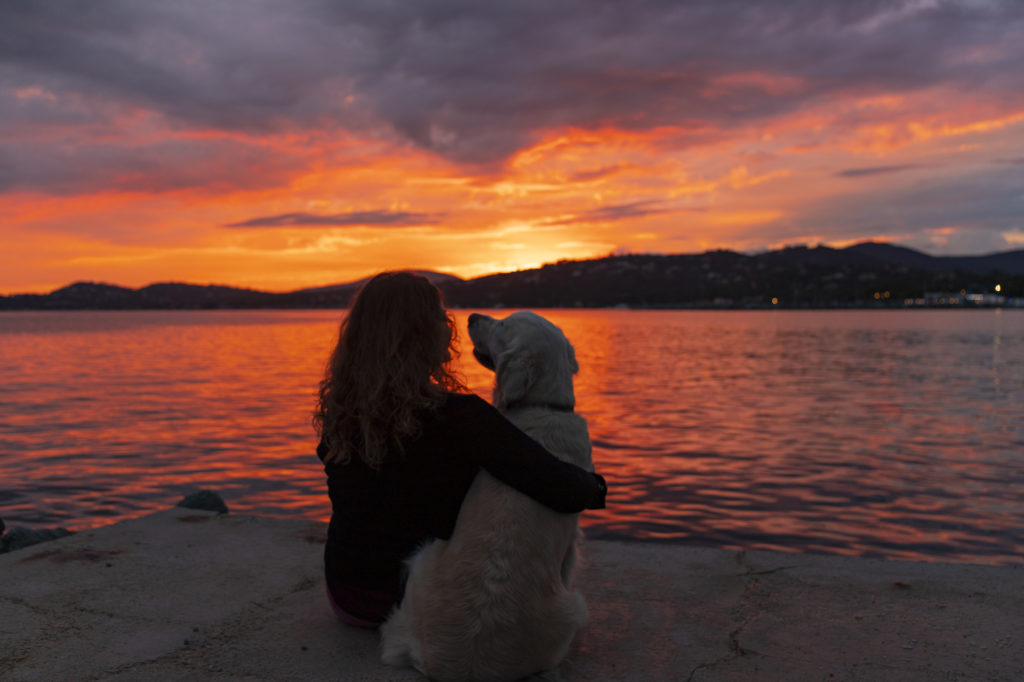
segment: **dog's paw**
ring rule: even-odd
[[[387,665],[397,667],[406,667],[413,666],[414,660],[412,633],[404,613],[400,610],[395,610],[380,629],[381,638],[380,645],[381,661]]]

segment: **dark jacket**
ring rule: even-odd
[[[463,498],[481,467],[496,478],[558,512],[577,513],[586,508],[604,508],[606,486],[603,477],[557,459],[476,395],[449,394],[441,409],[423,417],[421,435],[406,445],[404,454],[389,457],[379,470],[374,470],[355,457],[343,464],[325,463],[332,513],[325,552],[328,583],[392,594],[396,602],[401,598],[402,562],[428,538],[450,539]],[[323,441],[316,450],[322,461],[328,449]]]

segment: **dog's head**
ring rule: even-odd
[[[579,369],[573,347],[559,328],[539,315],[523,310],[500,320],[476,313],[469,316],[468,331],[474,347],[473,354],[481,364],[496,373],[493,401],[500,410],[517,403],[533,403],[572,408],[575,404],[572,377]]]

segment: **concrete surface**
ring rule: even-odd
[[[578,582],[590,605],[590,621],[578,637],[567,661],[546,680],[1024,680],[1024,568],[891,562],[850,558],[733,551],[638,543],[587,542]],[[325,526],[320,523],[212,513],[178,508],[0,555],[0,680],[417,680],[417,673],[386,668],[376,661],[377,634],[338,624],[325,600],[320,561]]]

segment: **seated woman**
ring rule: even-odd
[[[571,513],[604,507],[606,488],[604,478],[556,458],[512,424],[487,402],[469,392],[448,367],[455,351],[456,333],[453,318],[444,310],[439,290],[426,279],[410,273],[396,272],[377,275],[358,294],[340,328],[339,337],[319,389],[319,400],[314,419],[321,440],[316,452],[324,464],[332,510],[325,552],[326,583],[332,606],[344,623],[376,628],[402,599],[403,560],[428,538],[450,539],[462,500],[481,467],[500,480],[558,512]]]

